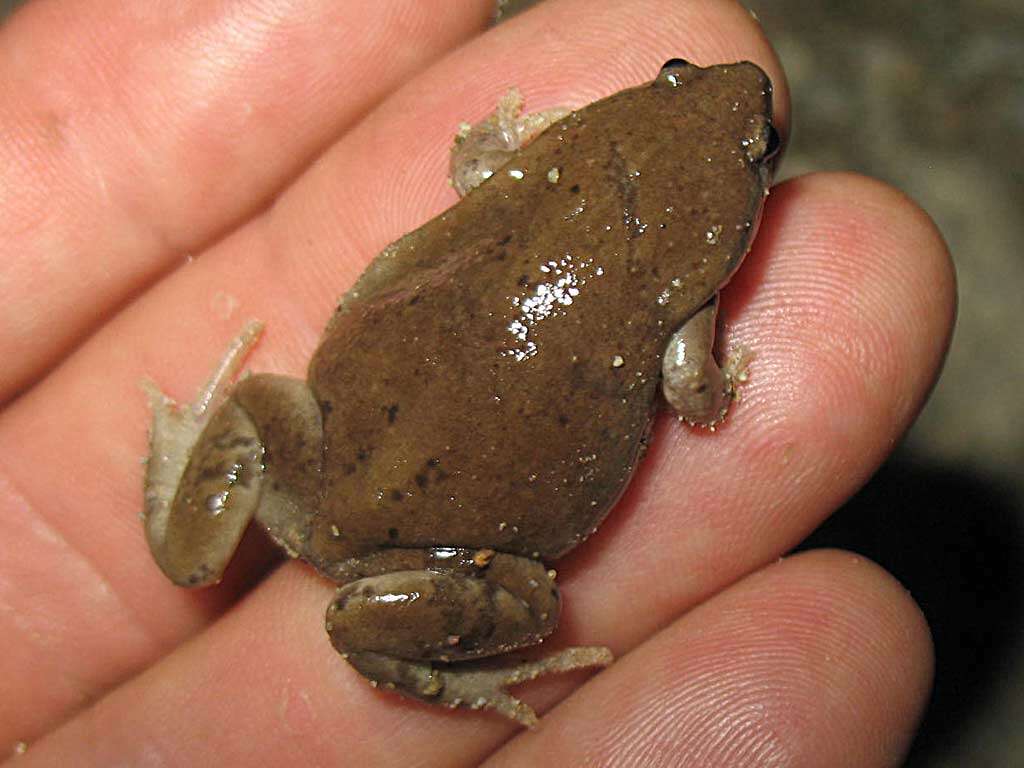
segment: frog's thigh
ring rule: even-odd
[[[451,661],[490,655],[537,643],[558,625],[559,595],[542,562],[499,553],[475,573],[429,570],[404,570],[377,574],[348,583],[341,588],[327,615],[333,641],[343,652],[372,651],[405,659]]]
[[[569,114],[569,109],[555,108],[521,115],[522,99],[518,91],[512,88],[501,98],[494,113],[478,123],[471,126],[465,123],[461,126],[451,150],[450,167],[450,176],[453,186],[461,196],[487,179],[498,169],[507,163],[516,152],[551,125]]]
[[[404,570],[370,576],[345,584],[328,611],[327,624],[333,645],[368,679],[420,700],[452,706],[489,707],[530,726],[536,719],[531,709],[505,692],[502,688],[547,673],[610,663],[611,654],[604,648],[573,648],[535,662],[518,662],[501,668],[464,661],[502,653],[540,642],[558,623],[559,593],[541,562],[499,553],[475,574],[453,568],[449,573],[432,570]]]
[[[723,419],[736,392],[736,382],[743,377],[745,364],[742,354],[727,362],[724,368],[719,367],[713,354],[718,302],[717,295],[673,333],[664,354],[662,368],[662,388],[666,400],[683,420],[694,425],[713,426]]]
[[[298,546],[300,523],[314,502],[313,487],[319,466],[320,411],[304,382],[265,373],[240,381],[225,402],[217,408],[189,452],[187,463],[164,514],[147,520],[147,537],[156,562],[170,579],[181,586],[201,586],[219,581],[249,522],[256,515],[281,544],[293,552]]]

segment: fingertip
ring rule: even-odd
[[[788,569],[799,569],[799,579],[793,579],[794,606],[820,603],[821,610],[842,620],[833,624],[828,640],[862,650],[858,659],[876,665],[870,670],[861,670],[853,674],[875,678],[887,690],[895,692],[897,701],[902,697],[906,713],[920,711],[931,685],[934,663],[934,649],[931,632],[923,612],[907,588],[890,573],[872,560],[858,553],[836,549],[818,549],[795,554],[782,561]],[[807,614],[812,620],[817,611],[812,608]]]
[[[744,395],[748,406],[737,410],[734,425],[752,413],[774,441],[780,428],[789,434],[833,434],[833,445],[850,444],[881,458],[916,416],[936,379],[950,341],[955,313],[956,281],[948,249],[932,219],[909,197],[885,183],[854,173],[813,173],[783,182],[773,188],[753,251],[723,296],[723,314],[731,322],[729,343],[756,349],[757,356]]]
[[[922,346],[930,347],[936,364],[945,352],[951,338],[956,311],[957,295],[956,271],[949,248],[936,222],[924,208],[905,192],[878,179],[855,173],[814,174],[827,182],[832,180],[850,202],[850,228],[872,233],[879,240],[875,248],[888,259],[891,287],[904,282],[903,295],[910,299],[906,309],[907,320],[915,323]]]
[[[837,764],[874,766],[901,765],[922,717],[931,689],[934,671],[934,646],[925,616],[907,589],[883,568],[859,554],[838,550],[816,550],[795,555],[784,561],[788,573],[773,596],[785,618],[787,639],[803,644],[808,662],[808,685],[803,700],[808,735],[813,736],[803,744],[808,754],[819,756],[810,764],[830,765]]]
[[[539,736],[517,737],[495,756],[496,765],[517,765],[540,759],[576,764],[646,765],[655,753],[665,765],[803,765],[884,766],[900,764],[911,743],[931,685],[933,655],[929,631],[919,609],[903,587],[879,567],[860,556],[835,550],[802,553],[769,565],[692,610],[596,676],[545,717]]]
[[[711,600],[708,611],[740,616],[736,631],[748,633],[747,653],[736,662],[732,678],[751,688],[760,674],[782,704],[774,711],[779,720],[774,726],[775,748],[792,756],[796,765],[899,766],[910,746],[931,690],[934,667],[934,651],[929,627],[922,612],[905,587],[889,573],[866,557],[847,551],[826,549],[798,553],[763,569],[724,594],[719,607]]]
[[[800,207],[803,219],[817,231],[830,235],[839,243],[853,241],[860,248],[887,257],[892,271],[888,276],[926,285],[934,303],[951,307],[955,299],[956,276],[948,246],[934,219],[911,197],[901,190],[879,179],[850,171],[823,171],[808,174],[783,182],[775,188],[769,204],[778,202],[788,207],[795,204]],[[907,253],[910,258],[895,258]]]

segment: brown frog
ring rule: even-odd
[[[259,328],[247,327],[195,404],[181,409],[153,388],[154,427],[146,476],[145,527],[154,559],[174,583],[191,587],[216,583],[253,517],[291,556],[303,559],[341,586],[327,613],[327,631],[336,649],[369,681],[428,702],[494,709],[527,725],[535,723],[534,711],[505,692],[504,687],[548,672],[608,664],[607,648],[570,648],[537,660],[494,665],[475,660],[538,644],[557,627],[560,597],[547,565],[592,534],[625,489],[646,445],[661,386],[667,401],[690,423],[713,425],[725,413],[735,385],[711,358],[717,295],[750,246],[770,180],[777,138],[771,124],[771,82],[750,62],[701,69],[677,58],[665,64],[656,80],[572,112],[520,117],[514,92],[487,121],[462,131],[453,152],[453,182],[466,195],[457,205],[385,249],[343,298],[310,364],[307,381],[263,373],[230,384]]]

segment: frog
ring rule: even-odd
[[[461,197],[455,205],[384,249],[342,297],[309,364],[306,380],[266,373],[238,376],[261,325],[247,324],[195,401],[181,406],[150,384],[153,419],[144,485],[144,530],[154,561],[174,584],[192,588],[218,583],[246,528],[254,522],[292,558],[302,559],[337,587],[324,621],[331,645],[370,683],[431,704],[493,710],[529,728],[538,715],[507,688],[540,675],[609,665],[614,657],[604,645],[571,647],[543,655],[522,655],[553,635],[562,605],[553,564],[592,535],[621,497],[651,439],[651,424],[663,401],[689,424],[715,428],[736,396],[739,366],[718,365],[713,350],[719,294],[751,247],[770,185],[779,138],[772,124],[771,81],[749,61],[704,67],[672,58],[648,84],[624,90],[579,109],[522,115],[519,92],[510,91],[487,120],[460,128],[452,153],[451,181]]]

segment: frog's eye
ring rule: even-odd
[[[685,81],[684,71],[693,68],[692,64],[684,59],[680,58],[673,58],[664,63],[655,82],[664,81],[675,87],[680,85]]]
[[[770,122],[767,127],[766,149],[762,161],[770,161],[777,155],[781,147],[781,140],[777,131]]]
[[[681,58],[673,58],[666,61],[662,66],[660,71],[660,75],[665,75],[670,70],[684,68],[691,66],[690,62]]]

